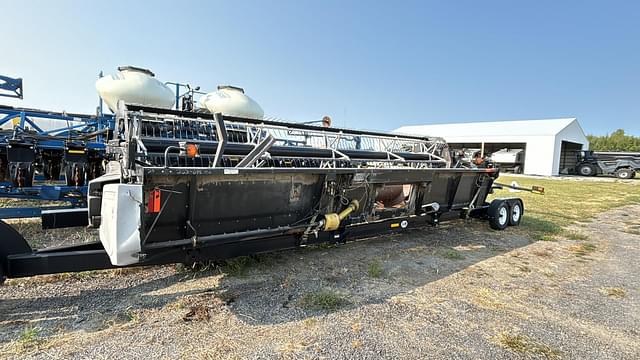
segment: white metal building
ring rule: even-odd
[[[444,138],[454,149],[469,148],[482,148],[488,153],[504,148],[521,148],[525,150],[524,165],[523,173],[537,175],[557,175],[564,172],[575,165],[576,157],[575,150],[588,149],[589,144],[584,132],[576,118],[557,119],[483,122],[404,126],[394,132],[415,135],[436,136]]]

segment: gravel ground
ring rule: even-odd
[[[0,288],[0,355],[4,358],[197,358],[204,359],[249,358],[253,359],[290,358],[334,359],[425,358],[468,359],[489,358],[568,358],[625,359],[640,358],[640,249],[640,204],[605,212],[596,219],[575,225],[573,237],[581,240],[533,241],[520,230],[490,231],[485,223],[460,221],[394,236],[385,236],[334,247],[316,247],[232,260],[223,266],[190,271],[173,266],[91,272],[11,280]]]

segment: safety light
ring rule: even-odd
[[[183,142],[185,143],[180,143],[180,148],[181,152],[180,155],[185,155],[189,158],[194,158],[199,156],[199,145],[194,143],[189,143]]]
[[[535,193],[544,195],[545,191],[544,187],[540,186],[538,186],[534,185],[533,187],[532,185],[532,192]]]

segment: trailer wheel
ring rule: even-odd
[[[489,222],[490,227],[495,230],[503,230],[509,225],[510,215],[510,210],[506,200],[496,199],[491,202],[487,211]]]
[[[520,200],[516,200],[511,204],[509,220],[509,225],[512,226],[517,226],[520,224],[524,210],[523,204]]]
[[[589,164],[581,164],[578,168],[578,173],[583,176],[593,176],[596,174],[596,170],[593,165]]]
[[[616,169],[615,176],[621,179],[632,179],[634,176],[635,171],[632,170],[628,168],[622,168],[617,170]]]

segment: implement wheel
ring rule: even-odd
[[[635,175],[635,171],[631,169],[627,168],[622,168],[617,170],[616,169],[615,176],[621,179],[632,179]]]
[[[592,176],[596,175],[596,170],[594,166],[590,164],[581,164],[578,168],[578,173],[583,176]]]
[[[505,200],[497,199],[491,202],[487,211],[488,218],[490,227],[495,230],[503,230],[509,225],[511,216],[510,208]]]

